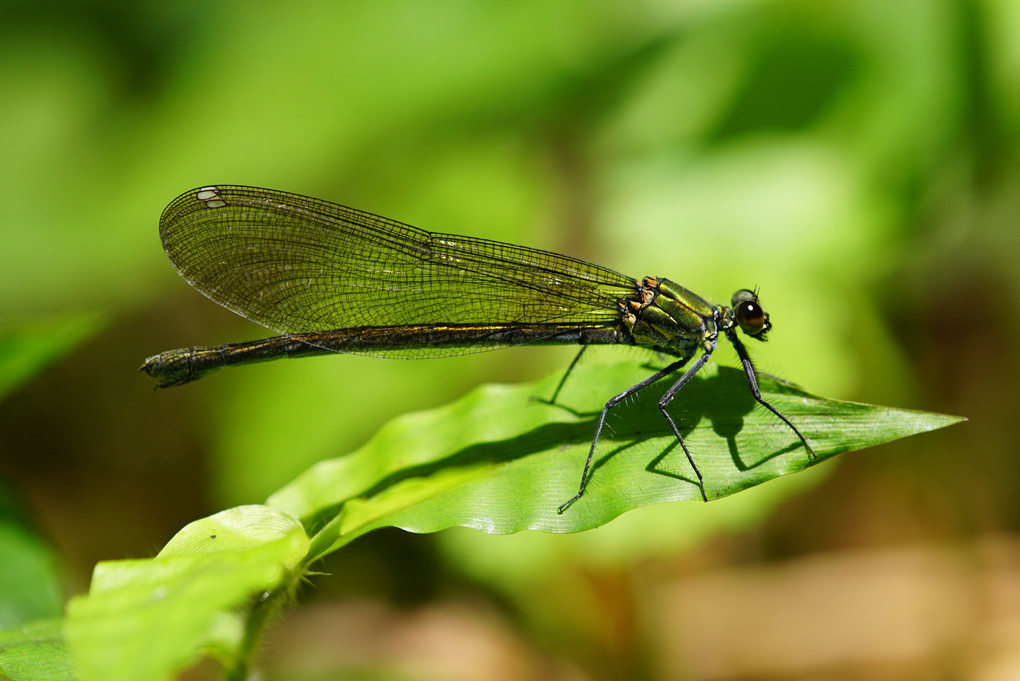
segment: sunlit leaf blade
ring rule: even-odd
[[[272,497],[268,502],[301,518],[307,525],[322,529],[314,544],[316,552],[325,552],[375,528],[392,525],[416,532],[432,532],[459,525],[499,534],[531,529],[553,532],[575,532],[597,527],[633,508],[664,502],[701,499],[690,467],[656,405],[668,380],[613,411],[598,449],[586,496],[559,514],[557,507],[575,494],[599,410],[608,397],[648,375],[650,369],[637,362],[608,367],[581,367],[571,376],[557,406],[533,399],[552,394],[558,374],[535,385],[485,385],[446,407],[400,417],[381,429],[375,438],[354,454],[318,463]],[[719,498],[819,463],[837,454],[944,427],[962,420],[958,417],[824,399],[768,377],[761,377],[762,395],[801,428],[820,458],[813,463],[795,435],[777,418],[754,402],[741,371],[722,367],[691,383],[670,407],[705,478],[709,499]]]
[[[58,619],[47,619],[0,632],[0,677],[18,681],[70,681],[78,679],[70,657],[64,644],[62,631],[63,621]]]
[[[245,641],[245,621],[241,616],[241,607],[254,601],[262,594],[289,587],[301,572],[296,569],[307,554],[308,540],[300,524],[284,512],[263,506],[242,506],[195,522],[183,528],[154,560],[113,561],[97,564],[88,596],[75,599],[69,605],[65,631],[68,643],[83,679],[146,681],[171,678],[174,672],[195,661],[201,650],[225,660],[237,659]]]

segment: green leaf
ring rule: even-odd
[[[100,316],[92,313],[80,313],[58,319],[28,323],[0,328],[0,398],[68,352],[78,344],[98,331],[103,323]]]
[[[73,681],[78,677],[64,643],[62,632],[63,622],[58,619],[48,619],[0,632],[0,673],[14,681]]]
[[[398,417],[357,453],[317,464],[270,499],[268,506],[242,506],[192,523],[175,536],[154,560],[103,562],[96,569],[89,595],[71,602],[64,633],[82,679],[160,680],[194,662],[203,651],[223,661],[231,678],[243,678],[259,633],[291,592],[310,562],[375,528],[391,525],[417,532],[430,532],[460,525],[500,534],[528,528],[569,533],[596,527],[629,510],[661,502],[701,497],[688,465],[656,405],[668,381],[616,410],[601,444],[586,495],[560,514],[556,508],[575,492],[596,419],[606,398],[649,374],[648,366],[630,364],[582,367],[572,375],[557,406],[533,398],[551,394],[560,374],[534,385],[482,387],[444,408]],[[724,367],[692,382],[671,408],[704,474],[710,498],[719,498],[811,465],[801,444],[783,423],[753,401],[741,372]],[[766,398],[797,424],[812,443],[821,460],[843,452],[958,422],[960,418],[822,399],[765,376],[760,383]],[[304,526],[319,529],[310,541]]]
[[[612,366],[581,366],[570,377],[556,406],[533,399],[551,394],[560,376],[554,375],[535,385],[485,385],[446,407],[400,417],[381,429],[371,441],[354,454],[318,463],[270,498],[268,504],[288,511],[319,531],[313,542],[313,557],[318,557],[371,530],[392,525],[414,532],[433,532],[459,525],[496,534],[528,529],[573,533],[602,525],[630,509],[664,502],[701,499],[694,475],[656,403],[670,383],[666,380],[610,412],[584,496],[560,514],[558,507],[576,492],[598,415],[606,399],[650,374],[650,367],[636,362]],[[703,474],[709,499],[720,498],[821,462],[832,456],[957,423],[962,418],[820,398],[769,376],[759,379],[763,396],[800,428],[820,458],[813,462],[793,432],[753,400],[742,371],[722,367],[690,382],[669,408]]]
[[[252,632],[260,630],[267,612],[266,594],[286,594],[301,572],[299,568],[308,551],[308,539],[298,521],[284,512],[263,506],[243,506],[194,522],[182,529],[154,559],[104,562],[96,566],[89,595],[73,600],[69,605],[65,634],[82,679],[147,681],[170,678],[172,672],[194,662],[202,650],[226,662],[227,666],[250,659]],[[246,616],[245,607],[258,603],[260,616]]]

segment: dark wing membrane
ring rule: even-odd
[[[181,276],[204,295],[234,312],[280,333],[291,334],[350,328],[419,325],[561,325],[612,326],[619,320],[615,301],[633,295],[636,281],[609,269],[555,253],[476,238],[427,232],[392,220],[325,201],[277,191],[240,186],[220,185],[193,190],[178,197],[165,209],[160,221],[160,237],[170,260]],[[427,354],[455,354],[470,350],[432,352]],[[412,350],[407,356],[424,356]]]

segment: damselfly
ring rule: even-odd
[[[432,358],[523,345],[593,345],[618,344],[642,346],[674,359],[668,365],[608,400],[599,415],[577,494],[560,507],[561,511],[584,494],[594,453],[608,412],[630,396],[676,372],[701,353],[661,398],[658,405],[697,477],[702,498],[707,501],[704,479],[667,407],[676,395],[709,360],[721,333],[736,348],[754,398],[796,433],[811,459],[816,455],[797,427],[761,396],[754,368],[736,330],[762,342],[772,325],[753,291],[743,289],[733,294],[730,306],[713,305],[671,280],[650,276],[638,280],[570,256],[484,239],[430,232],[338,204],[279,191],[241,186],[206,186],[184,193],[166,207],[160,219],[160,236],[167,255],[179,274],[201,293],[234,312],[283,335],[254,341],[167,351],[146,359],[141,368],[165,387],[187,383],[220,368],[281,358],[343,353],[406,358]]]

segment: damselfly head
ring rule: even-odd
[[[759,304],[757,294],[752,291],[744,289],[736,292],[731,299],[733,317],[742,331],[747,335],[758,340],[765,341],[765,334],[772,328],[768,315]]]

